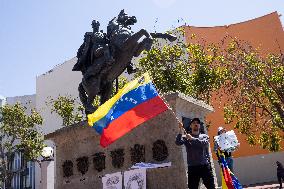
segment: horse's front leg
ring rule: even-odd
[[[148,32],[148,31],[144,29],[140,29],[140,31],[136,33],[140,33],[139,32],[147,38],[152,38],[151,34],[149,33]]]
[[[110,99],[112,93],[113,83],[111,82],[106,82],[101,90],[101,100],[100,98],[101,104],[102,104],[106,102],[106,101]]]
[[[90,78],[86,77],[88,78],[83,78],[83,80],[82,85],[88,96],[87,98],[85,110],[86,114],[87,115],[94,112],[97,108],[93,104],[95,98],[98,94],[100,90],[100,84],[99,86],[100,80],[99,78],[89,77]]]
[[[86,94],[86,91],[85,91],[82,83],[82,81],[79,85],[78,89],[80,101],[82,102],[84,108],[87,109],[88,105],[88,98]]]
[[[143,50],[149,51],[151,48],[153,43],[153,39],[147,38],[146,38],[142,40],[143,41],[139,43],[134,50],[134,56],[137,57],[140,55]]]
[[[133,46],[136,45],[137,45],[137,43],[142,36],[144,36],[149,39],[152,40],[152,38],[150,34],[151,33],[148,33],[145,29],[141,29],[141,30],[131,36],[125,41],[123,47],[124,45],[125,49],[130,50],[128,49],[133,49]]]

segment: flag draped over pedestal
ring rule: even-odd
[[[88,115],[88,121],[89,125],[93,127],[101,136],[100,142],[101,146],[105,147],[112,143],[142,123],[154,117],[168,109],[167,105],[164,102],[159,95],[155,87],[151,81],[148,73],[145,73],[140,77],[130,82],[123,87],[117,94],[102,105],[93,113]]]

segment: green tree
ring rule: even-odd
[[[37,161],[37,157],[39,157],[42,150],[44,146],[43,141],[43,137],[41,133],[37,130],[37,126],[42,125],[43,120],[39,113],[32,109],[28,115],[27,108],[19,103],[14,104],[16,105],[5,105],[0,108],[0,116],[1,114],[0,123],[0,178],[3,184],[5,182],[5,188],[11,188],[11,183],[13,176],[13,170],[11,170],[11,166],[14,160],[14,152],[22,152],[26,161]]]
[[[145,57],[141,58],[138,66],[139,74],[148,71],[152,77],[158,89],[163,93],[170,91],[179,91],[186,94],[209,103],[215,100],[219,100],[224,102],[224,118],[227,123],[232,123],[242,133],[246,135],[249,143],[253,145],[259,144],[263,147],[272,151],[277,151],[281,148],[280,143],[283,138],[284,124],[284,59],[282,54],[275,55],[271,54],[264,58],[259,55],[258,51],[246,43],[230,38],[226,38],[218,44],[207,44],[192,43],[186,44],[182,43],[178,43],[174,45],[166,45],[161,48],[155,47],[149,51],[144,53]],[[217,96],[219,99],[212,99]],[[192,34],[192,38],[196,37]]]
[[[79,103],[77,99],[69,95],[67,96],[61,96],[60,94],[57,98],[53,99],[54,98],[49,98],[46,104],[51,107],[51,113],[55,113],[59,115],[62,119],[62,125],[64,126],[68,126],[72,125],[81,121],[83,121],[84,110],[83,106]]]

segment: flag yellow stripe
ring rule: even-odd
[[[126,84],[123,88],[119,90],[117,94],[102,105],[100,106],[99,107],[94,113],[87,115],[88,119],[88,122],[89,126],[93,126],[93,124],[105,116],[113,106],[121,97],[122,96],[130,91],[135,89],[142,85],[144,85],[150,82],[151,82],[150,77],[148,73],[144,73],[142,76]],[[141,81],[142,79],[142,83]]]
[[[228,189],[228,188],[225,181],[222,170],[221,171],[222,185],[222,189]]]

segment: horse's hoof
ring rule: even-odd
[[[96,107],[89,107],[85,109],[85,113],[86,115],[94,113],[97,109]]]
[[[175,41],[177,38],[177,37],[173,35],[169,35],[168,40],[171,42]]]
[[[150,43],[146,44],[145,45],[145,50],[148,51],[151,49],[152,45],[153,44],[148,44]]]
[[[127,73],[130,74],[132,74],[138,71],[139,70],[135,69],[131,68],[133,69],[127,69]]]

